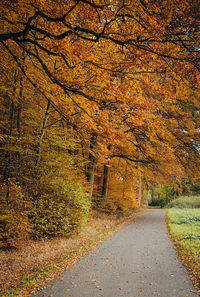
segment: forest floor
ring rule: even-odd
[[[18,249],[0,250],[0,296],[29,296],[31,291],[41,286],[47,281],[49,281],[66,269],[72,264],[76,262],[79,258],[94,247],[100,242],[117,230],[124,224],[146,211],[146,209],[139,209],[126,216],[117,217],[115,214],[107,214],[94,211],[92,213],[91,218],[86,227],[82,232],[77,235],[74,235],[68,238],[60,238],[37,241],[33,241],[29,240],[24,247]]]

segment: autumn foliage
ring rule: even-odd
[[[65,1],[21,0],[12,1],[2,0],[0,6],[1,11],[0,52],[1,76],[0,81],[0,133],[1,161],[0,174],[1,190],[0,197],[2,206],[0,210],[1,236],[1,244],[5,246],[16,246],[28,237],[40,237],[65,236],[77,231],[86,223],[91,207],[98,207],[107,211],[126,211],[144,204],[144,190],[151,190],[157,183],[172,184],[181,189],[182,178],[194,181],[199,175],[199,50],[198,1],[185,0],[178,2],[173,0],[147,1],[103,1],[76,0]]]

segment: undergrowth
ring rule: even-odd
[[[169,203],[167,206],[167,208],[196,208],[200,208],[200,196],[184,196],[177,198]]]

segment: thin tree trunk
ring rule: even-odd
[[[153,206],[154,204],[154,191],[152,187],[151,192],[151,202]]]
[[[8,163],[7,161],[7,167],[5,171],[5,175],[4,177],[6,180],[7,187],[6,196],[7,203],[9,203],[9,195],[10,191],[9,189],[9,185],[8,178],[9,180],[11,173],[10,175],[11,169],[11,153],[12,152],[8,151],[7,156]],[[11,145],[11,138],[13,134],[14,120],[15,110],[15,106],[13,101],[11,102],[10,111],[10,126],[9,131],[8,133],[10,137],[9,140],[9,145]],[[16,90],[16,74],[14,77],[13,93],[13,97],[15,96]]]
[[[90,168],[88,172],[88,181],[90,185],[90,193],[89,191],[90,199],[91,199],[93,195],[94,185],[94,178],[95,172],[94,163],[92,163],[91,165],[90,163]]]
[[[141,206],[142,192],[142,180],[141,176],[139,176],[138,183],[138,206],[140,207]]]
[[[13,102],[11,102],[10,117],[10,126],[9,135],[12,136],[14,123],[14,116],[15,110],[15,106]]]
[[[90,185],[90,190],[89,194],[91,199],[93,195],[94,185],[95,168],[95,156],[94,158],[93,154],[89,153],[89,161],[88,165],[86,169],[86,174],[87,180]],[[92,133],[91,139],[90,142],[90,149],[91,151],[94,147],[96,143],[96,139],[97,137],[96,133]]]
[[[20,86],[19,99],[19,103],[17,109],[17,130],[20,137],[21,130],[21,122],[20,124],[21,118],[21,111],[23,99],[22,100],[23,94],[23,76],[21,76],[20,81]],[[26,58],[25,54],[25,50],[24,49],[22,56],[22,65],[25,66],[25,58]]]
[[[109,177],[109,162],[106,164],[104,164],[103,182],[102,189],[102,197],[105,201],[107,198],[108,191]],[[108,150],[111,150],[112,145],[108,145]]]
[[[109,168],[107,164],[104,164],[104,168],[103,179],[102,194],[102,197],[105,201],[107,198],[108,189],[109,175]]]
[[[123,182],[123,194],[122,198],[124,199],[125,195],[126,181],[127,173],[127,163],[126,161],[125,172]]]
[[[142,180],[141,175],[139,172],[138,185],[138,206],[140,207],[141,206],[142,192]],[[141,152],[139,149],[139,160],[143,159],[142,158]]]
[[[89,154],[89,163],[87,167],[87,173],[86,171],[87,180],[90,185],[90,188],[89,195],[91,199],[93,195],[94,185],[95,168],[95,158],[90,152]],[[92,143],[91,145],[90,143],[90,148],[93,147]]]
[[[176,197],[176,193],[174,183],[173,185],[173,199],[177,198]]]
[[[20,86],[19,99],[19,103],[17,109],[17,130],[20,137],[21,129],[21,124],[20,126],[21,122],[20,124],[21,120],[21,109],[22,103],[23,87],[22,82],[22,78],[21,76],[20,82]]]
[[[43,121],[39,136],[39,139],[36,150],[36,159],[35,164],[36,168],[38,167],[40,160],[40,153],[42,140],[44,136],[45,131],[48,118],[50,105],[50,102],[48,102],[47,105]]]

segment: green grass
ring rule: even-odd
[[[197,289],[200,290],[200,209],[184,208],[186,209],[172,208],[167,210],[167,214],[169,230],[170,234],[174,241],[177,247],[179,253],[183,262],[187,267],[191,273],[191,277]]]

